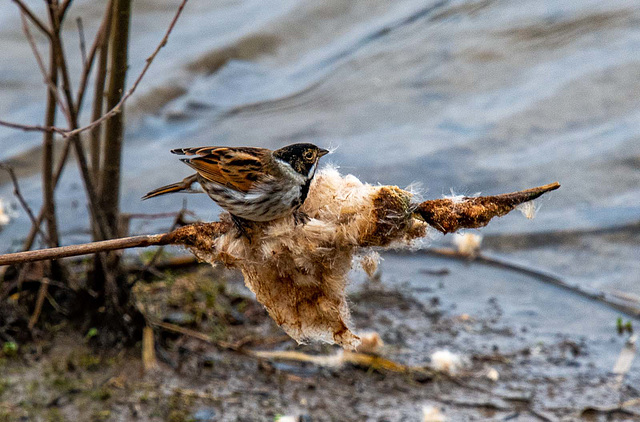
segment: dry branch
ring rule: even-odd
[[[0,125],[25,131],[35,131],[57,133],[66,138],[73,138],[81,133],[94,128],[98,126],[105,121],[120,113],[123,105],[133,94],[142,80],[158,53],[166,44],[170,35],[178,20],[188,0],[182,0],[168,28],[163,37],[151,55],[147,57],[145,65],[129,90],[125,93],[117,104],[101,117],[82,127],[72,127],[67,130],[53,126],[46,126],[22,124],[3,120],[0,120]],[[51,38],[53,33],[23,4],[21,0],[13,0],[38,27],[41,30]],[[65,2],[58,15],[61,18],[64,14],[70,2]],[[81,102],[82,101],[78,101],[78,106]]]
[[[54,135],[51,131],[43,134],[42,145],[43,149],[42,172],[42,188],[44,217],[47,226],[48,246],[54,247],[59,245],[59,240],[56,213],[55,208],[54,189],[52,177],[53,176],[54,154]],[[49,49],[49,68],[45,78],[49,85],[47,92],[45,122],[45,126],[54,126],[56,118],[57,110],[56,105],[59,100],[58,91],[58,78],[59,62],[56,57],[56,52],[52,42]],[[59,28],[53,30],[51,38],[60,37]],[[68,116],[71,111],[72,104],[67,104],[66,109],[63,109]],[[25,32],[28,38],[28,30],[25,25]]]
[[[334,169],[323,169],[317,174],[301,210],[311,218],[307,224],[295,224],[293,216],[269,222],[250,224],[244,228],[249,238],[239,234],[226,214],[222,222],[188,225],[165,234],[117,239],[89,244],[0,256],[0,265],[34,260],[51,259],[117,249],[170,244],[186,246],[199,259],[213,264],[221,263],[228,267],[240,269],[245,277],[245,283],[274,320],[296,341],[320,340],[354,349],[361,340],[350,329],[350,312],[346,297],[347,275],[354,261],[364,248],[410,245],[413,240],[426,235],[428,226],[423,219],[425,211],[435,207],[439,212],[427,215],[433,227],[449,227],[449,231],[463,227],[482,227],[493,217],[503,215],[517,205],[556,187],[552,185],[532,190],[490,197],[468,198],[457,202],[437,200],[414,204],[410,193],[394,186],[375,186],[364,184],[352,175],[342,176]]]
[[[16,197],[27,214],[32,223],[32,226],[37,228],[37,233],[39,233],[48,245],[50,243],[47,237],[47,235],[40,230],[40,226],[36,224],[36,219],[33,212],[21,193],[19,185],[14,169],[10,166],[6,164],[0,163],[0,169],[4,169],[8,172],[13,184],[14,190],[13,192]]]
[[[99,35],[96,39],[94,45],[100,49],[94,85],[94,95],[93,99],[91,120],[95,121],[99,119],[103,111],[105,84],[107,72],[107,65],[113,6],[113,0],[108,0],[106,8],[104,18]],[[97,125],[91,129],[89,134],[90,140],[91,168],[95,183],[98,184],[101,164],[101,125]]]
[[[124,117],[121,113],[108,120],[105,125],[104,139],[103,160],[101,167],[100,180],[97,188],[99,206],[104,213],[105,221],[113,235],[117,235],[119,215],[120,178],[123,139],[124,133]],[[109,58],[110,77],[108,89],[106,94],[107,108],[113,108],[121,99],[124,91],[127,68],[130,17],[131,13],[131,0],[114,0],[113,23],[111,34]]]
[[[33,329],[39,318],[42,311],[42,307],[48,290],[49,280],[45,276],[42,280],[39,290],[34,311],[29,321],[28,326],[29,330],[33,330]]]
[[[49,92],[54,95],[59,106],[62,112],[66,115],[68,112],[65,104],[60,97],[58,90],[57,83],[55,84],[47,71],[38,49],[34,38],[29,28],[26,16],[21,14],[23,32],[30,46],[35,59],[41,72],[43,78],[43,82],[49,87]],[[51,134],[54,132],[45,132]]]
[[[67,132],[66,130],[53,126],[49,126],[33,125],[17,123],[4,120],[0,120],[0,125],[11,128],[28,132],[48,132],[57,133],[63,136],[65,136]]]
[[[128,98],[133,94],[148,70],[156,56],[159,52],[166,44],[170,35],[188,0],[182,0],[164,36],[152,54],[146,59],[146,63],[142,70],[136,79],[132,86],[112,108],[98,119],[85,126],[70,131],[66,131],[63,136],[68,137],[77,135],[87,130],[89,130],[99,125],[106,120],[111,118],[120,112],[122,107]]]
[[[472,257],[455,249],[449,248],[428,248],[419,250],[421,253],[460,260],[468,262],[471,259],[477,263],[493,266],[521,273],[532,277],[540,281],[554,285],[578,295],[604,304],[611,308],[637,319],[640,318],[640,307],[633,305],[628,299],[616,297],[619,296],[612,292],[607,292],[588,288],[575,283],[571,283],[555,275],[545,271],[534,268],[483,252],[478,253]]]
[[[463,202],[456,203],[448,199],[438,199],[424,201],[416,207],[416,212],[433,227],[439,230],[446,227],[448,233],[464,228],[476,228],[485,226],[491,218],[504,215],[520,204],[536,198],[549,191],[556,189],[561,185],[555,183],[531,189],[507,194],[493,196],[464,198],[468,205]],[[214,222],[210,223],[197,223],[182,227],[167,233],[155,235],[144,235],[121,238],[83,244],[0,255],[0,265],[12,265],[20,263],[47,260],[52,260],[100,252],[105,252],[122,249],[167,245],[198,246],[198,240],[203,236],[211,236],[216,237],[227,233],[230,227],[229,222]]]
[[[35,16],[31,10],[24,4],[22,0],[13,0],[13,2],[17,4],[21,11],[23,13],[46,35],[51,39],[51,32],[41,20]]]
[[[0,255],[0,265],[12,265],[27,262],[62,259],[67,257],[76,256],[123,249],[164,245],[198,246],[196,231],[199,235],[206,234],[212,236],[218,236],[227,232],[229,225],[225,223],[215,222],[213,223],[198,223],[183,227],[168,233],[155,235],[143,235],[75,245],[22,252]]]
[[[104,49],[105,39],[108,35],[111,21],[111,13],[105,12],[105,16],[97,33],[88,56],[85,62],[79,85],[75,106],[76,110],[80,110],[88,82],[93,62],[98,48]],[[54,191],[63,171],[72,145],[73,138],[67,138],[62,149],[62,153],[53,175],[51,183]],[[25,250],[29,250],[33,244],[36,235],[40,230],[40,225],[45,215],[45,207],[42,207],[35,222],[26,238],[23,248]],[[106,72],[106,57],[105,64],[99,68],[99,72],[97,78],[102,78],[102,85],[96,84],[96,96],[101,105],[103,96],[102,95],[104,84],[104,76]],[[63,130],[54,127],[39,127],[32,129],[28,126],[25,127],[16,127],[26,130],[40,130],[40,128],[44,128],[44,132],[52,131],[61,134],[67,133]],[[58,103],[66,116],[69,115],[67,109],[63,105],[62,101],[58,98]],[[41,66],[44,78],[48,79],[43,66]],[[107,6],[107,11],[111,11],[111,1]],[[25,31],[28,39],[32,45],[32,42],[26,29]],[[37,51],[33,43],[32,47],[35,55]],[[100,108],[99,113],[103,110]]]

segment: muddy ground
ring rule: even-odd
[[[157,368],[144,371],[140,344],[131,349],[97,350],[91,344],[91,333],[81,334],[65,326],[50,326],[48,339],[20,346],[16,354],[6,350],[1,361],[0,421],[128,421],[273,421],[287,415],[302,421],[455,421],[478,420],[549,421],[562,420],[615,421],[640,420],[640,373],[634,367],[624,375],[612,374],[612,366],[626,341],[615,333],[614,311],[538,283],[475,264],[422,256],[399,256],[387,254],[375,279],[369,279],[361,272],[353,272],[350,294],[354,326],[358,333],[377,331],[385,344],[375,352],[383,358],[362,365],[338,364],[339,349],[323,344],[297,345],[286,337],[244,286],[239,275],[202,265],[186,270],[169,270],[153,281],[138,282],[135,289],[138,305],[152,321],[159,320],[192,330],[185,335],[154,325]],[[572,327],[572,321],[564,321],[568,331],[545,323],[545,317],[553,318],[557,309],[544,316],[545,303],[556,308],[550,296],[572,308],[576,306],[594,319],[591,334]],[[251,354],[255,351],[297,351],[318,356],[333,356],[332,365],[258,358]],[[432,353],[448,349],[461,359],[453,374],[428,370]],[[537,289],[539,302],[526,310],[512,289]],[[399,278],[395,269],[408,263],[419,270]],[[391,361],[405,366],[383,369]],[[193,332],[207,334],[199,340]],[[432,419],[423,419],[425,409]]]

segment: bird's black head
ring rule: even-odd
[[[329,151],[308,143],[299,143],[286,146],[273,152],[274,157],[290,164],[295,171],[306,177],[313,177],[313,171],[320,157],[321,157],[329,153]]]

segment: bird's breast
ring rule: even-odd
[[[268,221],[283,217],[291,213],[303,203],[302,194],[305,189],[304,184],[300,184],[298,180],[293,180],[289,178],[277,178],[261,183],[249,192],[243,192],[212,182],[204,182],[203,187],[210,197],[224,209],[234,215],[252,221]],[[308,190],[307,186],[305,196]]]

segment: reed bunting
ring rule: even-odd
[[[180,148],[170,151],[175,154],[196,157],[180,159],[198,172],[186,178],[182,181],[158,188],[146,194],[142,199],[146,199],[172,192],[200,192],[191,188],[196,181],[211,198],[231,215],[238,228],[245,234],[242,225],[242,220],[255,221],[270,221],[293,213],[297,222],[306,217],[297,211],[307,198],[310,184],[315,174],[319,158],[326,155],[329,151],[308,143],[297,143],[273,151],[264,148],[250,147],[208,147]]]

